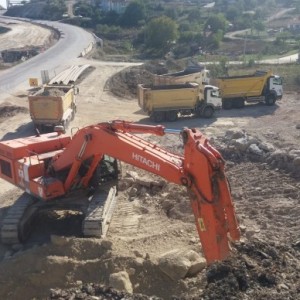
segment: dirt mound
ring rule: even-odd
[[[52,89],[46,89],[40,92],[39,95],[44,96],[56,97],[60,97],[65,95],[64,91],[60,89],[56,89],[54,88]]]
[[[154,83],[153,74],[162,74],[167,73],[167,70],[162,64],[155,62],[151,63],[147,63],[140,66],[130,67],[116,74],[109,79],[106,84],[105,87],[106,90],[110,90],[113,94],[119,97],[125,97],[130,99],[132,98],[136,98],[137,92],[137,84],[148,84],[150,85]]]
[[[254,239],[236,246],[238,253],[232,259],[212,265],[206,270],[207,285],[202,295],[203,299],[212,299],[216,300],[231,299],[244,299],[245,295],[254,299],[265,299],[269,298],[276,299],[296,299],[299,292],[299,288],[296,283],[296,278],[290,281],[287,274],[295,274],[295,263],[291,257],[296,254],[294,249],[284,246],[277,246],[273,243],[268,243]]]
[[[29,110],[25,107],[18,106],[5,103],[0,105],[0,118],[5,118],[12,117],[19,113],[28,113]]]

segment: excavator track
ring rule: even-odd
[[[22,243],[27,237],[30,232],[30,225],[32,217],[37,208],[31,207],[34,202],[34,198],[30,195],[24,192],[9,209],[7,213],[2,222],[1,231],[1,242],[4,244],[13,244]]]
[[[116,203],[117,199],[116,194],[117,190],[115,186],[113,186],[108,191],[100,190],[96,191],[91,200],[86,212],[85,217],[82,225],[83,235],[87,237],[105,237],[111,220]]]

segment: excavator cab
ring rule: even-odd
[[[117,160],[117,159],[114,158],[107,155],[104,155],[99,165],[99,168],[97,168],[99,173],[99,180],[100,184],[103,183],[114,181],[117,181],[119,178],[120,173],[119,168],[119,164]]]
[[[89,186],[93,188],[109,184],[110,185],[116,185],[118,180],[120,179],[120,165],[117,159],[114,158],[107,155],[104,155],[98,166],[95,171],[90,181],[89,182]]]

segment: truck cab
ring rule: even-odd
[[[207,105],[211,105],[216,109],[220,109],[222,106],[222,100],[220,95],[220,91],[218,87],[210,85],[205,85],[204,90],[204,100],[205,100]]]
[[[270,77],[268,81],[268,85],[269,93],[274,94],[274,95],[276,98],[275,100],[281,99],[283,95],[283,82],[282,77],[281,77],[277,75],[274,75]]]
[[[200,89],[200,93],[199,97],[200,101],[199,106],[197,109],[199,117],[200,116],[201,116],[205,118],[211,118],[214,114],[215,110],[221,109],[222,105],[222,97],[221,99],[219,88],[215,86],[209,85],[204,85],[204,90]]]

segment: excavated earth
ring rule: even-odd
[[[202,299],[206,300],[243,299],[259,300],[264,299],[300,299],[300,150],[299,146],[300,130],[300,90],[285,91],[285,97],[274,106],[250,105],[242,109],[221,111],[212,119],[182,118],[176,122],[163,124],[169,128],[198,127],[226,159],[226,170],[242,234],[241,241],[232,245],[232,254],[229,259],[198,269],[196,273],[174,279],[165,273],[160,258],[172,250],[201,254],[201,247],[196,231],[188,197],[185,189],[124,163],[122,168],[123,178],[119,185],[118,202],[106,239],[81,238],[81,215],[68,211],[45,214],[36,219],[33,234],[25,245],[0,245],[0,299]],[[96,61],[88,61],[95,69],[79,82],[80,92],[78,96],[78,112],[72,125],[78,127],[115,119],[122,119],[151,124],[149,118],[139,109],[133,86],[137,83],[148,82],[150,77],[147,68],[101,65]],[[24,98],[24,91],[17,91],[0,106],[1,119],[0,128],[2,139],[14,138],[34,133]],[[1,180],[0,185],[1,193],[0,222],[9,207],[22,192]],[[175,135],[159,137],[144,135],[146,139],[172,152],[182,153],[182,141]],[[127,291],[112,289],[111,275],[127,273]]]

